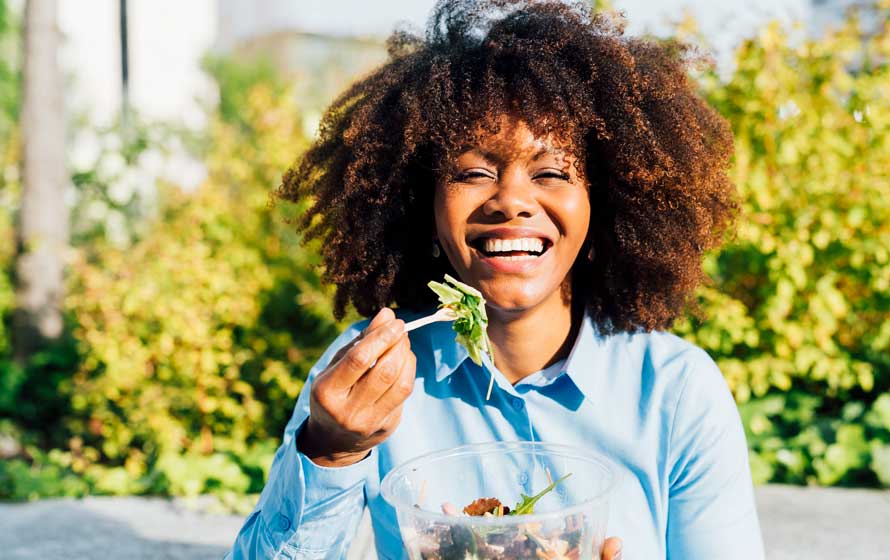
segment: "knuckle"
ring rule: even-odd
[[[312,399],[311,399],[317,407],[322,409],[326,411],[327,407],[327,394],[319,389],[318,387],[313,387],[311,395]]]
[[[399,381],[397,387],[398,392],[403,398],[407,398],[413,391],[414,385],[413,379],[403,376]]]
[[[373,357],[367,349],[358,346],[347,352],[346,359],[349,365],[360,370],[367,370],[371,365],[373,361]]]
[[[326,399],[328,393],[326,389],[327,384],[324,379],[318,379],[312,384],[311,389],[311,395],[318,403],[323,404]]]
[[[399,372],[395,368],[389,367],[382,367],[377,373],[377,379],[383,384],[389,386],[396,382],[399,376]]]

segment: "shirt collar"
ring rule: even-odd
[[[599,375],[597,364],[607,364],[607,338],[600,333],[588,311],[585,310],[582,323],[564,367],[564,372],[585,396],[591,397],[597,393]],[[436,382],[440,382],[454,373],[469,356],[465,348],[456,342],[451,322],[437,322],[419,330],[425,334],[434,360]],[[485,365],[490,362],[485,360]]]
[[[595,324],[588,310],[585,309],[581,325],[573,347],[566,362],[565,371],[567,375],[581,392],[588,398],[592,398],[600,392],[599,387],[602,376],[602,368],[609,362],[608,337],[603,335]]]
[[[453,329],[451,321],[440,321],[431,324],[424,329],[420,329],[426,336],[434,361],[436,382],[440,382],[456,371],[465,360],[469,358],[468,352],[462,345],[457,343],[455,339],[456,334]]]

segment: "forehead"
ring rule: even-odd
[[[547,121],[541,121],[537,127],[530,126],[526,121],[503,115],[484,124],[479,124],[474,128],[473,137],[458,150],[459,155],[474,153],[479,155],[501,159],[534,158],[548,155],[571,159],[575,155],[572,143],[559,138],[555,133],[538,132],[534,129],[547,130]]]

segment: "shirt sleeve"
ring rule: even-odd
[[[365,480],[377,470],[377,453],[374,449],[365,459],[347,467],[330,468],[317,465],[299,451],[296,445],[297,437],[309,415],[309,393],[312,380],[328,365],[336,352],[359,334],[367,321],[348,327],[328,348],[309,373],[272,464],[268,479],[255,509],[248,518],[237,536],[232,550],[226,555],[226,559],[333,559],[344,558],[356,531],[365,506]]]
[[[669,459],[669,493],[667,535],[667,559],[672,560],[709,560],[715,558],[726,560],[760,560],[764,558],[763,544],[757,514],[744,431],[735,402],[718,367],[702,350],[688,374],[677,404],[670,438]]]

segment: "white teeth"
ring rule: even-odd
[[[537,256],[533,255],[522,255],[520,256],[511,256],[497,257],[497,258],[506,260],[511,261],[517,261],[532,260],[538,258]]]
[[[543,240],[536,238],[506,239],[487,238],[483,240],[483,250],[487,252],[527,251],[539,253],[543,252],[544,245]],[[515,258],[536,258],[533,256],[523,256]]]

